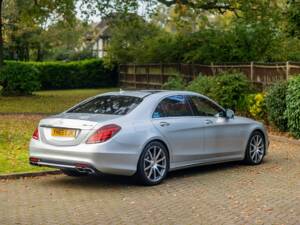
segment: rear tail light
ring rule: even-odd
[[[38,128],[36,128],[32,136],[33,139],[38,140],[39,140],[39,132]]]
[[[113,136],[121,130],[121,127],[117,125],[113,124],[108,125],[104,126],[99,129],[88,139],[86,143],[88,144],[101,143],[106,141],[113,137]]]

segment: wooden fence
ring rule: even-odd
[[[162,84],[166,82],[170,76],[174,76],[176,74],[180,74],[184,77],[185,81],[189,82],[199,75],[214,76],[223,71],[238,71],[244,73],[250,81],[260,88],[262,89],[278,81],[286,80],[293,75],[300,74],[300,62],[269,63],[268,64],[256,63],[252,62],[248,64],[230,64],[218,65],[210,64],[212,65],[190,64],[148,64],[128,64],[120,65],[119,70],[119,81],[120,87],[132,89],[157,89],[161,88]]]

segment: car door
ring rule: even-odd
[[[184,95],[174,95],[165,98],[160,102],[153,113],[152,121],[154,125],[165,139],[171,147],[172,154],[171,163],[175,163],[177,167],[178,166],[183,165],[188,162],[190,163],[198,161],[201,157],[203,153],[203,133],[201,121],[195,118],[192,111],[189,103]]]
[[[224,160],[232,158],[240,158],[242,153],[243,140],[242,135],[242,127],[236,122],[234,118],[226,118],[224,109],[219,106],[210,100],[204,97],[194,95],[196,96],[189,96],[192,108],[193,108],[202,124],[204,124],[203,131],[204,148],[205,156],[208,160],[214,161],[216,159],[220,160]]]

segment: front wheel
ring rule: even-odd
[[[152,141],[154,142],[149,143],[144,149],[140,157],[137,170],[137,176],[139,180],[142,184],[151,186],[152,185],[156,185],[162,182],[163,180],[166,176],[169,169],[169,157],[168,152],[166,148],[162,143],[156,141]]]
[[[248,142],[248,143],[245,155],[245,162],[251,165],[256,165],[261,163],[262,162],[265,155],[265,151],[266,149],[265,145],[265,141],[264,137],[262,133],[258,131],[254,131],[256,132],[253,132]]]

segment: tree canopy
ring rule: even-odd
[[[0,18],[0,66],[4,58],[22,60],[63,60],[70,58],[70,54],[77,51],[85,40],[85,33],[92,33],[93,26],[85,21],[90,18],[101,17],[109,15],[115,19],[110,23],[112,35],[106,60],[112,63],[139,62],[200,62],[204,63],[215,62],[300,60],[300,0],[294,0],[0,0],[2,8]],[[81,19],[77,17],[81,14]]]

